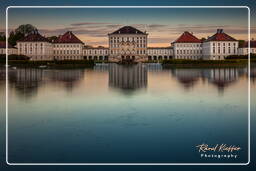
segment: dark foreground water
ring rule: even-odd
[[[9,104],[8,121],[9,134],[8,162],[13,163],[195,163],[246,163],[248,159],[248,81],[246,68],[181,69],[175,69],[163,70],[159,64],[137,65],[132,67],[128,67],[112,64],[114,65],[98,65],[93,69],[52,70],[54,69],[9,69]],[[239,156],[235,158],[204,158],[195,146],[205,143],[211,146],[223,143],[229,145],[235,145],[241,147],[240,151],[231,153]],[[0,95],[4,96],[5,88],[4,71],[1,70]],[[255,69],[252,69],[252,89],[256,89]],[[209,151],[207,154],[216,154]]]

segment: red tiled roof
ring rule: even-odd
[[[147,34],[131,26],[125,26],[117,30],[110,34]]]
[[[252,48],[256,48],[256,41],[255,40],[251,40],[250,43],[250,47]],[[245,41],[241,46],[241,48],[248,48],[249,43],[247,42],[249,41]]]
[[[201,40],[196,37],[192,34],[187,31],[186,31],[173,43],[201,43]]]
[[[49,42],[49,40],[38,33],[33,33],[31,34],[30,34],[22,39],[20,40],[17,41],[19,42]]]
[[[66,33],[58,37],[54,42],[55,43],[82,43],[83,45],[83,42],[78,38],[70,31],[67,31]]]
[[[237,40],[227,34],[223,32],[223,29],[217,29],[217,33],[216,33],[212,36],[207,39],[206,41],[235,41]]]
[[[0,48],[6,48],[6,41],[0,41]],[[13,46],[8,43],[8,48],[15,48]]]

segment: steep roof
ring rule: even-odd
[[[78,38],[70,31],[67,31],[66,33],[58,37],[54,42],[55,43],[82,43],[83,45],[83,42]]]
[[[38,33],[33,33],[28,35],[22,39],[17,41],[18,42],[49,42],[49,40]]]
[[[110,34],[147,34],[131,26],[125,26],[117,30]]]
[[[235,41],[237,40],[227,34],[223,32],[223,29],[217,29],[217,33],[216,33],[212,36],[207,39],[206,41]]]
[[[255,40],[251,40],[250,43],[250,47],[252,48],[256,48],[256,41]],[[249,41],[245,41],[241,46],[241,48],[248,48],[249,43],[247,42]]]
[[[200,43],[203,42],[192,34],[187,31],[185,31],[179,38],[174,41],[174,43]]]
[[[6,41],[0,41],[0,48],[6,48]],[[8,43],[8,48],[16,48],[14,47]]]

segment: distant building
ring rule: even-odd
[[[238,55],[247,55],[249,51],[248,45],[249,45],[248,41],[244,42],[238,49]],[[250,43],[250,53],[255,54],[256,54],[256,42],[255,40],[251,40]]]
[[[125,26],[112,33],[108,34],[109,40],[109,57],[110,61],[133,60],[136,61],[146,61],[147,59],[147,38],[148,34],[130,26]]]
[[[0,41],[0,54],[6,54],[6,41]],[[17,48],[13,46],[12,47],[9,43],[8,46],[8,53],[9,55],[13,54],[17,54]]]
[[[211,60],[221,60],[225,59],[226,56],[232,55],[236,55],[237,53],[238,45],[238,41],[232,37],[227,34],[223,32],[223,29],[217,29],[217,33],[207,39],[203,44],[203,55],[204,59]]]
[[[173,48],[171,47],[148,47],[147,50],[148,60],[165,60],[172,59],[173,57]]]
[[[24,55],[30,57],[30,60],[52,60],[53,50],[52,45],[47,38],[44,37],[37,32],[34,33],[27,36],[21,40],[17,41],[18,53],[18,55]]]
[[[96,47],[88,46],[84,46],[83,51],[83,59],[88,60],[108,60],[109,50],[108,48],[101,46]]]
[[[203,58],[202,57],[202,41],[196,37],[191,33],[190,33],[187,31],[185,31],[179,38],[172,43],[173,47],[174,57],[176,59],[194,59],[194,60]]]
[[[83,58],[83,51],[84,43],[74,35],[71,31],[68,31],[64,34],[59,36],[53,43],[53,58],[56,60],[82,60]]]

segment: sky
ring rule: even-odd
[[[138,9],[130,8],[35,8],[10,8],[8,11],[8,27],[10,31],[22,24],[31,24],[38,28],[39,32],[45,36],[50,36],[63,34],[67,31],[71,31],[87,45],[98,46],[108,46],[108,38],[107,34],[113,32],[123,26],[128,25],[133,26],[142,31],[147,31],[149,40],[149,46],[170,46],[170,43],[174,41],[185,31],[192,32],[195,36],[199,38],[211,36],[215,33],[218,28],[222,28],[228,34],[237,39],[247,40],[248,36],[248,8],[136,8]],[[41,3],[34,4],[32,3],[29,5],[56,5],[42,0]],[[28,5],[25,3],[6,3],[4,7],[11,5]],[[251,37],[256,37],[253,33],[256,31],[255,23],[252,23],[251,30],[253,32]],[[0,31],[5,31],[5,27],[1,23]],[[83,4],[70,4],[63,1],[65,5],[85,5]],[[213,5],[210,0],[208,4],[201,4],[204,5]],[[104,5],[96,1],[94,2],[98,5]],[[118,5],[132,5],[130,4],[115,4]],[[150,4],[150,0],[148,5],[154,5],[156,4]],[[177,3],[171,5],[181,5]],[[182,5],[191,5],[183,3]],[[96,4],[87,4],[91,6]],[[244,6],[249,4],[240,4]],[[160,3],[156,5],[163,5]],[[229,5],[236,5],[232,3]]]

